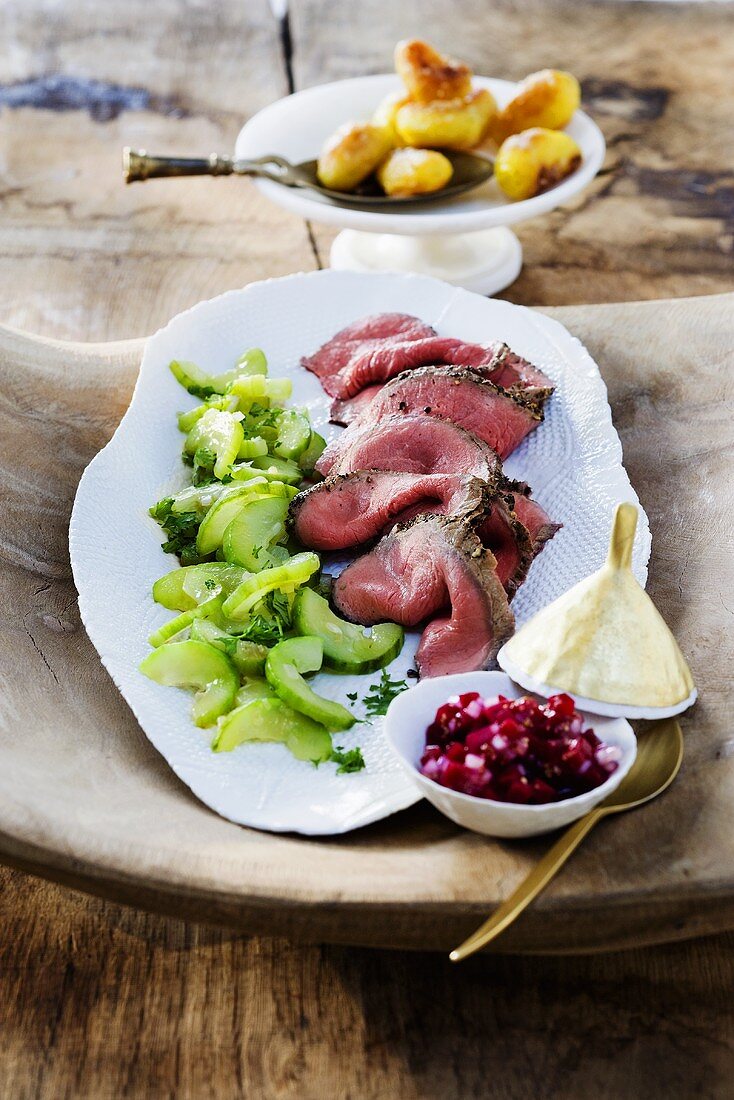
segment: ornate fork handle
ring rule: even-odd
[[[155,178],[208,175],[213,176],[240,175],[257,176],[292,186],[294,182],[293,167],[286,159],[277,155],[269,155],[251,160],[237,159],[227,156],[213,154],[206,158],[171,157],[148,155],[145,150],[136,150],[126,147],[123,151],[123,166],[126,182],[130,183]]]

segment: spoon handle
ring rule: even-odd
[[[149,155],[143,150],[134,150],[126,146],[123,151],[123,168],[127,184],[154,178],[158,178],[207,175],[212,176],[238,175],[259,176],[290,185],[294,183],[292,175],[293,166],[283,158],[275,155],[248,160],[215,154],[205,158],[176,157]]]
[[[591,830],[604,814],[602,810],[595,809],[572,824],[562,835],[504,903],[473,933],[458,947],[449,953],[451,961],[459,962],[473,954],[494,939],[510,925],[545,888]]]

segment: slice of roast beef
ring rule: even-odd
[[[301,364],[318,377],[326,392],[333,396],[348,396],[338,381],[351,362],[356,361],[363,355],[376,352],[399,341],[410,342],[435,336],[435,329],[413,316],[396,312],[371,315],[361,319],[342,329],[313,354],[302,358]]]
[[[371,551],[348,566],[334,582],[333,596],[337,609],[349,618],[366,626],[390,619],[411,628],[427,621],[415,659],[421,675],[428,677],[491,667],[500,646],[513,632],[514,620],[506,594],[497,575],[495,557],[484,547],[468,522],[435,515],[422,515],[405,525],[398,526]]]
[[[528,531],[533,546],[533,556],[537,556],[546,544],[562,528],[562,524],[553,522],[539,503],[530,497],[531,489],[526,483],[517,481],[507,481],[506,488],[513,496],[513,509],[517,517]]]
[[[422,474],[453,473],[471,475],[491,482],[501,471],[501,464],[495,452],[482,440],[451,422],[421,413],[384,417],[378,423],[365,427],[351,436],[351,442],[341,450],[338,462],[317,463],[317,470],[323,474],[329,472],[342,474],[360,470],[386,470]]]
[[[494,344],[495,355],[492,372],[485,375],[496,384],[506,389],[516,389],[530,391],[536,399],[543,400],[555,390],[554,382],[538,368],[515,352],[506,343]]]
[[[490,481],[454,474],[429,474],[364,471],[333,475],[295,497],[290,506],[289,524],[297,539],[307,548],[331,552],[356,548],[376,540],[398,524],[407,522],[418,515],[430,513],[460,519],[470,524],[495,558],[497,574],[510,599],[524,581],[534,558],[555,529],[539,505],[522,495],[524,513],[534,525],[534,538],[514,509],[516,495],[510,490],[516,485],[499,474]]]
[[[431,365],[451,365],[474,370],[503,387],[533,388],[538,399],[552,391],[553,385],[545,375],[526,360],[512,352],[506,344],[497,341],[484,345],[467,342],[455,337],[439,336],[432,327],[410,315],[394,313],[369,316],[343,329],[311,356],[302,358],[302,365],[317,375],[327,393],[340,403],[332,410],[335,422],[348,423],[354,419],[354,410],[344,403],[366,389],[386,382],[404,371]]]
[[[524,581],[535,556],[533,542],[526,526],[522,523],[513,509],[513,496],[496,490],[488,501],[484,514],[477,513],[474,528],[483,545],[489,549],[495,557],[497,574],[510,600]]]
[[[356,421],[328,446],[319,462],[319,472],[328,473],[364,428],[389,416],[422,412],[426,415],[450,421],[478,436],[503,458],[510,454],[527,434],[539,425],[543,418],[542,406],[524,394],[505,390],[472,371],[451,367],[436,367],[404,372],[385,386]]]
[[[293,533],[305,547],[325,551],[345,550],[374,541],[397,524],[406,522],[419,514],[430,513],[449,516],[488,515],[492,508],[490,487],[480,479],[454,474],[430,474],[364,470],[347,474],[334,475],[296,496],[290,504],[289,521]],[[524,527],[517,523],[525,534],[531,558],[530,542]]]
[[[554,384],[543,372],[515,353],[506,344],[498,343],[483,346],[454,341],[440,352],[434,340],[430,354],[422,358],[420,351],[428,349],[428,341],[421,341],[411,346],[410,361],[402,363],[402,370],[415,368],[425,365],[451,365],[471,369],[503,388],[527,393],[537,403],[542,405],[554,391]],[[330,419],[334,423],[346,426],[353,423],[382,388],[382,383],[371,383],[352,396],[334,398],[330,410]],[[396,357],[394,370],[390,371],[389,377],[395,377],[400,359]]]
[[[330,421],[336,425],[347,426],[354,422],[367,407],[383,387],[381,383],[365,387],[360,393],[348,398],[335,398],[330,404]]]

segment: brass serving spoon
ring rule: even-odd
[[[679,723],[674,719],[668,719],[656,723],[639,741],[637,757],[630,771],[620,785],[605,801],[570,826],[513,893],[481,926],[458,947],[450,952],[450,960],[460,962],[485,946],[503,932],[544,889],[595,825],[605,817],[641,806],[666,790],[678,773],[683,757],[683,739]]]
[[[480,185],[493,175],[493,162],[485,157],[463,152],[443,150],[453,167],[453,175],[448,185],[434,192],[406,197],[388,196],[382,192],[374,178],[367,179],[355,193],[338,192],[324,187],[318,182],[315,159],[294,165],[279,155],[270,155],[253,159],[235,158],[213,154],[207,158],[188,158],[155,156],[126,147],[123,151],[123,167],[127,184],[154,178],[205,175],[219,176],[232,174],[264,178],[289,187],[313,190],[331,202],[356,207],[402,207],[433,202],[460,194]]]

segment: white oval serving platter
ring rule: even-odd
[[[104,664],[152,743],[199,799],[230,820],[261,829],[319,835],[342,833],[382,818],[418,801],[420,792],[389,752],[379,720],[335,737],[336,745],[362,745],[368,767],[360,773],[338,776],[334,765],[313,766],[293,759],[281,745],[251,744],[221,755],[210,752],[209,735],[191,724],[189,693],[158,686],[137,672],[151,632],[171,615],[151,600],[152,582],[178,563],[161,549],[161,531],[148,514],[149,505],[186,482],[175,413],[195,404],[172,377],[167,365],[172,358],[190,359],[211,372],[227,370],[246,347],[259,346],[267,353],[271,375],[293,379],[292,405],[308,406],[315,426],[329,437],[339,430],[328,425],[328,400],[316,379],[301,368],[298,362],[345,325],[369,313],[397,310],[415,314],[444,334],[479,342],[501,338],[544,370],[558,383],[544,422],[504,464],[508,475],[529,481],[539,501],[563,528],[534,564],[513,605],[519,624],[603,563],[614,506],[624,499],[640,505],[623,467],[620,442],[612,424],[605,386],[588,352],[559,323],[526,308],[484,298],[423,276],[322,271],[256,283],[200,304],[179,315],[148,340],[132,402],[115,435],[84,472],[76,497],[70,527],[71,558],[83,622]],[[348,704],[347,693],[362,695],[380,674],[359,677],[317,676],[315,690]],[[641,509],[632,568],[644,585],[651,544],[647,519]],[[389,673],[402,679],[412,663],[418,636],[413,633]]]

